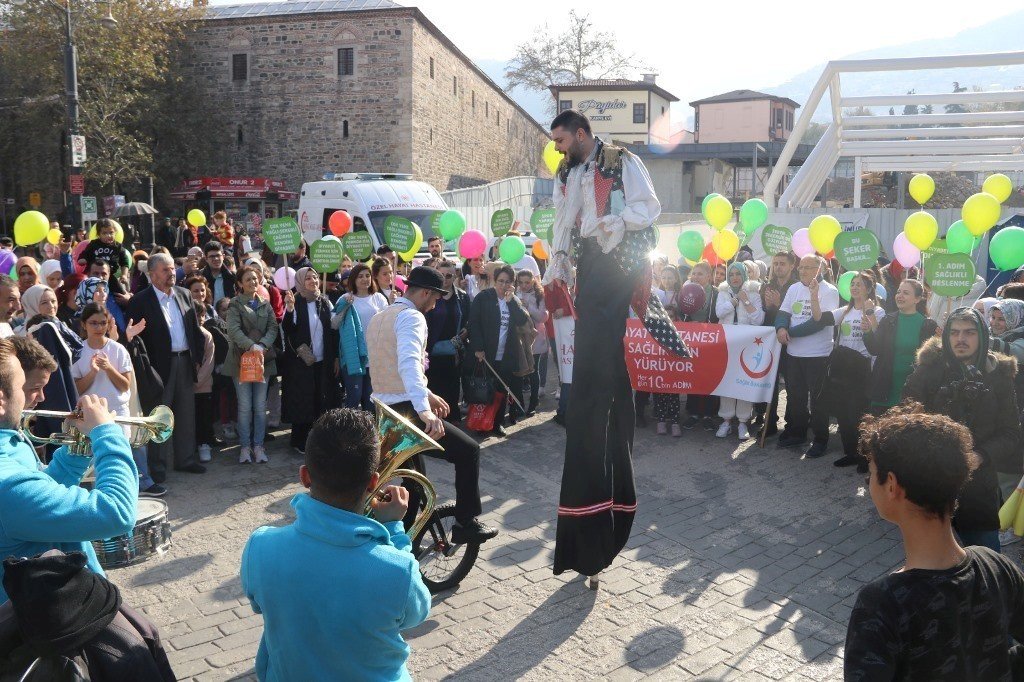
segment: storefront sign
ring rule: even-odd
[[[579,113],[584,113],[592,109],[596,110],[599,114],[603,114],[608,110],[619,110],[627,108],[627,102],[618,99],[605,101],[591,100],[579,101],[578,108]]]

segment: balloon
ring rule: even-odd
[[[1013,183],[1005,174],[997,173],[986,178],[983,184],[983,192],[990,194],[996,198],[999,203],[1005,202],[1009,197],[1013,190]]]
[[[274,273],[273,280],[276,286],[283,291],[289,290],[295,287],[296,283],[296,271],[290,267],[278,268]]]
[[[909,192],[914,200],[922,206],[933,196],[935,189],[935,182],[929,175],[922,173],[914,175],[909,184]]]
[[[466,218],[462,213],[456,210],[448,210],[441,214],[438,224],[438,229],[442,237],[445,241],[449,241],[460,238],[466,230]]]
[[[460,256],[465,259],[470,259],[482,256],[487,247],[487,239],[485,235],[477,230],[467,230],[461,236],[459,240],[458,248]]]
[[[552,175],[555,175],[564,156],[563,152],[558,152],[555,143],[552,139],[545,146],[542,153],[543,161],[546,167]]]
[[[934,242],[938,235],[938,224],[934,216],[922,210],[912,214],[906,219],[903,232],[906,236],[908,241],[920,250],[925,250]]]
[[[706,291],[702,286],[695,282],[687,282],[682,287],[678,296],[678,307],[681,312],[688,315],[692,315],[702,309],[706,301]]]
[[[991,194],[981,192],[973,195],[967,199],[962,208],[962,220],[973,236],[980,236],[998,222],[1001,211],[999,201]]]
[[[677,240],[677,246],[681,255],[688,260],[699,260],[701,254],[705,247],[705,243],[703,235],[695,230],[688,230],[681,233]]]
[[[549,255],[544,246],[542,240],[538,239],[533,243],[531,251],[534,257],[539,260],[548,260]]]
[[[947,249],[950,253],[962,253],[970,255],[973,251],[980,244],[981,239],[973,236],[961,219],[950,226],[945,237],[946,241]]]
[[[118,222],[111,219],[111,221],[114,225],[115,229],[114,239],[116,243],[123,243],[124,235],[123,229]],[[97,226],[95,223],[90,229],[87,236],[90,241],[98,238],[98,233]]]
[[[707,261],[710,265],[715,266],[725,262],[715,253],[712,243],[708,243],[705,247],[701,255],[701,260]]]
[[[876,283],[876,295],[879,300],[883,301],[887,299],[888,293],[885,287],[880,283]]]
[[[851,289],[850,291],[851,284],[857,273],[851,271],[845,273],[840,276],[837,282],[837,288],[842,298],[847,301],[851,300]]]
[[[814,254],[815,250],[809,239],[808,228],[801,228],[794,233],[792,239],[792,250],[798,257],[802,257]]]
[[[900,232],[894,241],[893,250],[896,260],[905,268],[910,268],[916,265],[921,259],[921,251],[908,241],[906,234]]]
[[[89,241],[82,240],[84,241],[78,243],[72,250],[72,261],[76,274],[85,274],[85,265],[79,265],[79,260],[81,259],[81,255],[89,244]]]
[[[352,219],[348,212],[343,210],[338,210],[331,214],[328,220],[328,226],[331,233],[335,236],[340,237],[350,231],[353,225]]]
[[[62,234],[59,228],[52,228],[47,231],[46,240],[49,244],[54,245],[58,244],[62,238]]]
[[[712,240],[712,245],[715,252],[722,260],[729,260],[735,255],[739,248],[739,238],[737,234],[731,230],[722,229],[713,235]]]
[[[731,202],[723,196],[719,195],[711,198],[707,203],[704,212],[705,219],[711,227],[717,230],[724,228],[733,218],[733,208]]]
[[[831,260],[835,258],[835,251],[834,249],[823,255],[826,260]]]
[[[705,213],[707,205],[712,198],[717,197],[722,195],[716,193],[711,193],[706,195],[702,201],[701,208],[701,215],[706,217],[706,213]]]
[[[187,222],[191,225],[195,227],[206,225],[207,220],[203,211],[197,208],[195,209],[191,209],[187,214]]]
[[[4,250],[0,250],[0,273],[7,273],[11,271],[16,263],[17,257],[13,251]],[[14,279],[18,279],[16,273],[14,275]]]
[[[410,263],[419,251],[423,243],[423,236],[422,231],[418,224],[412,223],[414,231],[414,239],[411,247],[404,253],[400,253],[399,255],[404,262]]]
[[[506,263],[511,265],[519,262],[524,256],[526,252],[526,247],[522,238],[514,235],[502,239],[499,246],[499,257]]]
[[[1014,226],[1001,229],[991,237],[989,245],[989,254],[992,261],[1000,271],[1014,270],[1024,264],[1024,228]]]
[[[14,228],[15,243],[19,246],[28,246],[36,244],[44,240],[49,230],[49,221],[42,212],[31,210],[20,214],[15,221]]]
[[[751,234],[763,225],[768,220],[768,208],[763,200],[757,198],[753,198],[748,200],[741,206],[739,214],[739,221],[745,233]]]
[[[830,215],[820,215],[813,219],[807,229],[808,239],[814,250],[819,253],[825,254],[833,249],[835,238],[842,232],[842,228],[837,219]]]

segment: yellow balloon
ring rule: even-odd
[[[996,224],[999,220],[1001,211],[999,201],[991,194],[983,192],[973,195],[967,199],[962,208],[962,218],[969,231],[976,237],[980,236]]]
[[[919,211],[910,215],[905,221],[904,232],[909,242],[922,251],[928,248],[938,236],[938,224],[934,216],[924,211]]]
[[[733,207],[730,201],[723,196],[719,195],[711,198],[707,203],[704,210],[704,216],[709,225],[717,230],[722,230],[733,218]],[[719,256],[725,258],[729,257]]]
[[[737,234],[731,230],[721,229],[712,236],[712,247],[717,256],[724,260],[730,260],[737,252],[740,245],[740,240]]]
[[[115,229],[114,239],[116,243],[123,243],[124,235],[123,229],[117,221],[110,219],[114,225]],[[88,233],[88,239],[93,240],[98,238],[98,233],[96,223],[90,229]]]
[[[15,221],[14,228],[14,235],[15,243],[19,246],[31,246],[44,240],[49,229],[49,221],[43,213],[31,209],[20,214]]]
[[[1013,190],[1013,183],[1005,174],[995,174],[987,177],[983,184],[983,192],[990,194],[996,198],[999,203],[1005,202],[1009,197]]]
[[[189,224],[195,227],[206,225],[206,217],[203,211],[199,209],[192,209],[188,212],[186,217]]]
[[[62,238],[62,234],[60,230],[56,228],[51,228],[47,233],[46,239],[49,244],[55,245],[59,243]]]
[[[909,192],[914,200],[922,206],[933,196],[935,189],[935,183],[931,176],[924,174],[915,174],[909,184]]]
[[[559,152],[556,148],[555,142],[551,140],[544,147],[542,156],[545,165],[552,175],[556,173],[561,162],[564,157],[563,153]]]
[[[837,219],[830,215],[821,215],[813,219],[808,228],[808,237],[815,251],[821,254],[826,254],[833,250],[835,238],[842,232],[842,228]]]

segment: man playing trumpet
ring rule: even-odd
[[[135,527],[138,492],[138,474],[128,441],[121,427],[116,425],[104,399],[83,395],[78,404],[79,416],[70,423],[91,441],[92,457],[73,456],[65,446],[56,451],[49,465],[44,466],[20,431],[23,410],[33,408],[43,397],[43,389],[56,366],[52,358],[38,342],[29,338],[0,338],[0,557],[31,557],[53,548],[66,552],[81,551],[87,556],[89,567],[98,574],[104,575],[90,541],[108,538],[130,532]],[[91,462],[95,468],[95,485],[91,491],[77,486]],[[0,602],[9,599],[2,587],[2,569],[0,565]]]

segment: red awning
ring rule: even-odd
[[[210,191],[212,199],[265,199],[268,192],[273,191],[277,193],[279,201],[298,199],[298,193],[284,189],[284,181],[267,178],[253,177],[199,177],[185,180],[178,188],[170,193],[171,198],[183,200],[193,200],[197,192],[205,188]]]

